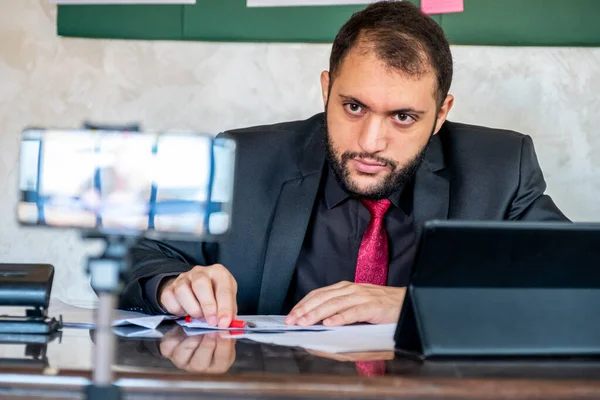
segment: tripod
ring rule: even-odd
[[[112,369],[115,357],[116,338],[112,331],[113,311],[116,307],[118,296],[121,290],[122,278],[130,263],[129,256],[129,249],[137,242],[138,238],[121,235],[106,235],[85,233],[82,238],[89,239],[102,239],[105,243],[104,253],[100,256],[88,259],[87,272],[91,277],[91,285],[98,295],[99,301],[95,319],[96,324],[95,333],[95,343],[93,362],[93,373],[92,384],[85,388],[85,396],[87,400],[121,400],[121,389],[114,384]]]

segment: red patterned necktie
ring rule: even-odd
[[[383,223],[383,218],[390,205],[390,201],[386,199],[376,201],[366,200],[361,201],[369,211],[371,215],[371,219],[363,236],[359,250],[357,260],[355,279],[355,283],[367,283],[385,286],[387,284],[388,262],[388,248],[387,235]],[[385,361],[378,360],[374,361],[362,361],[356,362],[356,368],[359,375],[368,377],[385,375]]]
[[[375,360],[371,361],[356,361],[356,370],[358,375],[368,377],[380,376],[384,376],[386,372],[386,365],[384,360]]]
[[[387,284],[388,264],[388,246],[387,235],[383,223],[383,217],[390,205],[390,201],[386,199],[374,201],[370,200],[360,200],[369,211],[371,215],[371,219],[363,236],[358,253],[355,276],[355,283],[366,283],[385,286]]]

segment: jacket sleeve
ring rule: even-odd
[[[525,136],[522,141],[519,176],[519,186],[508,213],[508,220],[539,221],[561,221],[568,222],[569,220],[558,208],[550,197],[544,193],[546,189],[546,183],[542,171],[538,162],[534,147],[531,137]]]
[[[151,286],[146,284],[153,278],[161,276],[165,277],[177,275],[188,271],[196,265],[210,265],[215,263],[218,245],[214,243],[174,242],[166,242],[144,239],[130,250],[130,269],[124,273],[124,287],[120,297],[119,308],[152,314],[164,314],[165,312],[158,304],[156,291],[159,283],[156,278]],[[148,292],[148,288],[152,288],[153,293]]]

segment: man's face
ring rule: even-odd
[[[323,72],[321,81],[327,116],[327,145],[328,159],[340,183],[349,194],[362,197],[378,199],[387,197],[412,177],[423,157],[426,148],[432,135],[437,133],[452,105],[452,95],[448,97],[439,111],[437,106],[435,73],[430,71],[416,78],[391,69],[378,59],[373,52],[354,48],[347,54],[329,92],[329,73]]]

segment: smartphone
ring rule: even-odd
[[[22,132],[20,145],[18,221],[23,225],[78,229],[108,235],[131,235],[162,239],[194,240],[225,235],[230,230],[235,166],[235,140],[228,138],[218,138],[205,134],[177,132],[150,132],[99,130],[70,130],[29,128]]]

